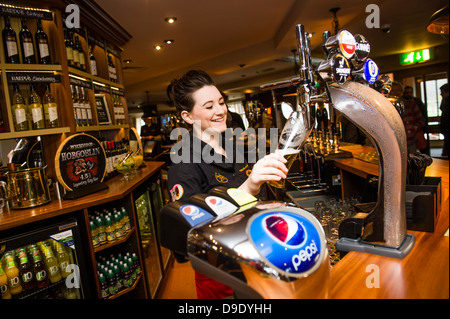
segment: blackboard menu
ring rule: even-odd
[[[112,124],[109,112],[109,110],[105,94],[95,94],[95,101],[97,116],[99,126],[100,125],[107,125]]]

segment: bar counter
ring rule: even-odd
[[[434,299],[449,298],[449,239],[448,235],[449,221],[449,160],[433,159],[433,163],[426,169],[426,176],[432,176],[441,177],[442,196],[440,216],[434,232],[406,231],[415,236],[416,242],[411,252],[404,259],[399,259],[379,256],[361,252],[349,252],[332,268],[331,287],[331,299],[338,299]],[[335,161],[336,166],[345,171],[365,178],[366,174],[378,175],[378,166],[352,158]],[[367,151],[367,149],[358,151]]]
[[[122,181],[122,176],[116,176],[107,181],[108,189],[102,190],[86,196],[73,200],[59,200],[55,198],[53,189],[50,191],[52,200],[50,203],[34,207],[34,208],[4,211],[0,216],[0,231],[42,220],[65,214],[79,210],[106,203],[123,198],[144,182],[154,174],[158,172],[165,163],[163,162],[145,162],[146,167],[140,168],[131,180],[127,181]]]

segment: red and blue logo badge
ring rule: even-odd
[[[188,204],[180,206],[180,211],[185,219],[188,221],[191,226],[196,226],[200,224],[201,223],[212,220],[214,216],[210,214],[210,213],[203,209],[194,205]]]
[[[277,270],[289,276],[302,277],[313,272],[319,267],[326,255],[326,243],[324,234],[321,225],[310,213],[297,209],[280,209],[272,211],[266,211],[252,216],[247,226],[247,233],[252,243],[262,258]]]

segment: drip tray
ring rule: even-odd
[[[292,191],[286,192],[287,197],[297,206],[306,210],[312,213],[315,212],[314,205],[316,201],[326,201],[327,199],[334,198],[338,199],[338,197],[325,194],[325,191],[319,189],[314,194],[297,191]]]

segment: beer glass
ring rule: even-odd
[[[300,148],[307,139],[311,131],[305,108],[300,108],[299,110],[292,112],[290,116],[286,122],[281,134],[275,154],[278,154],[285,157],[287,161],[286,166],[288,171],[300,152]],[[280,181],[270,181],[269,184],[274,187],[279,188],[284,188],[285,184],[285,179],[281,179]]]

